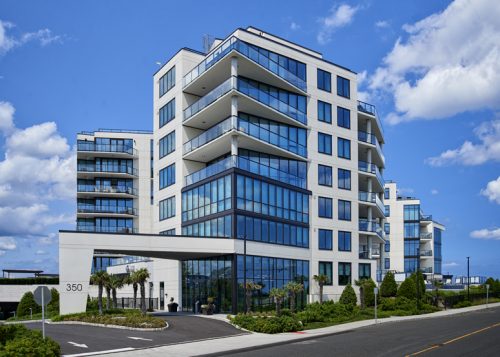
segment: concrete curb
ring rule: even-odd
[[[52,322],[47,322],[48,324],[61,325],[82,325],[100,327],[118,329],[130,330],[139,331],[161,331],[165,330],[169,328],[169,325],[167,321],[165,321],[165,327],[157,328],[138,328],[126,326],[114,325],[104,324],[92,323],[77,321],[64,321],[54,322],[50,321]]]

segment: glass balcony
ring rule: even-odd
[[[112,144],[97,144],[94,142],[77,142],[77,151],[86,152],[97,152],[120,153],[125,153],[136,156],[138,151],[132,147],[127,145]]]
[[[423,221],[432,221],[432,215],[425,215],[421,214],[420,216],[420,220]]]
[[[185,186],[193,184],[207,178],[218,174],[232,168],[238,168],[259,175],[263,176],[302,188],[306,189],[307,185],[306,179],[301,178],[265,165],[258,163],[242,157],[234,156],[230,156],[216,163],[206,167],[185,177]]]
[[[365,232],[369,232],[376,233],[383,241],[384,239],[384,234],[382,229],[379,223],[375,220],[370,220],[363,218],[359,218],[359,230]]]
[[[118,226],[93,226],[81,225],[77,225],[76,231],[90,232],[111,233],[124,233],[128,234],[132,233],[136,233],[139,231],[135,228]]]
[[[372,192],[360,191],[359,192],[359,200],[364,202],[375,203],[376,198],[376,194]]]
[[[432,250],[420,250],[420,256],[432,256]]]
[[[232,37],[227,40],[216,50],[208,56],[197,66],[183,77],[183,86],[185,87],[222,59],[230,52],[234,50],[256,63],[260,65],[305,92],[307,91],[306,81],[300,78],[288,70],[273,59],[269,52],[265,54],[258,51],[253,47],[235,37]]]
[[[375,135],[362,131],[358,131],[358,140],[370,144],[375,145],[377,151],[382,160],[382,161],[385,165],[385,157],[382,151],[380,144]]]
[[[128,174],[136,176],[138,175],[137,169],[126,165],[109,165],[103,164],[99,165],[79,164],[78,163],[77,168],[77,172],[91,172],[114,173],[119,173]]]
[[[115,206],[106,206],[86,205],[77,205],[77,213],[99,213],[120,214],[137,215],[137,210],[131,207]]]
[[[375,164],[364,162],[366,161],[359,161],[358,164],[358,169],[361,171],[373,174],[375,174],[379,182],[382,187],[384,186],[384,180],[378,168]]]
[[[423,240],[431,240],[432,238],[432,232],[427,232],[425,233],[420,233],[420,239]]]
[[[375,202],[380,211],[384,214],[385,217],[385,206],[381,200],[378,195],[375,195]]]
[[[372,256],[380,256],[381,250],[380,252],[380,247],[376,246],[378,247],[373,247],[372,250]]]
[[[374,116],[379,127],[381,132],[383,133],[383,128],[378,116],[377,113],[375,106],[361,101],[358,101],[358,111]]]
[[[420,272],[424,273],[431,274],[433,271],[432,267],[423,267],[419,269],[422,271]]]
[[[109,186],[87,185],[79,185],[81,184],[77,185],[77,192],[83,192],[110,193],[119,193],[128,194],[132,195],[137,196],[137,191],[135,188],[123,186]]]
[[[277,111],[305,125],[307,124],[307,116],[305,112],[300,111],[297,109],[264,91],[236,77],[231,77],[184,110],[184,122],[232,90],[236,90]]]
[[[255,124],[248,120],[234,117],[230,117],[209,129],[193,139],[184,144],[184,155],[214,140],[232,130],[237,130],[257,139],[306,158],[307,158],[307,147],[306,147],[284,137],[261,126]]]

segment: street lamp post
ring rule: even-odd
[[[467,260],[467,300],[470,301],[470,263],[470,258],[468,255]]]
[[[377,304],[378,292],[378,288],[376,287],[374,288],[375,302],[374,310],[375,318],[375,324],[377,324]]]
[[[488,284],[486,284],[486,305],[488,308],[489,293],[489,289],[490,285]]]

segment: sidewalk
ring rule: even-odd
[[[225,352],[232,351],[239,351],[259,347],[299,341],[343,332],[376,324],[374,320],[363,320],[329,327],[292,333],[286,333],[271,335],[267,334],[255,333],[245,335],[192,342],[176,344],[147,349],[143,349],[113,354],[113,356],[121,356],[125,357],[138,356],[184,356],[215,355]],[[460,314],[489,308],[500,307],[500,303],[475,306],[465,308],[442,311],[430,314],[422,315],[392,317],[378,320],[377,324],[381,324],[402,321],[422,319],[436,318]]]

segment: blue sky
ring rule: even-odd
[[[444,236],[444,273],[465,274],[465,256],[471,256],[472,273],[500,276],[500,169],[500,23],[500,5],[485,1],[285,1],[219,1],[207,2],[185,1],[173,4],[163,1],[4,1],[0,7],[0,267],[42,268],[52,272],[57,271],[57,229],[75,226],[74,174],[75,162],[73,147],[77,131],[110,128],[152,129],[152,75],[158,68],[157,62],[164,62],[181,47],[201,48],[203,33],[223,38],[238,27],[254,26],[322,52],[325,58],[359,72],[360,96],[376,106],[385,124],[387,168],[384,178],[397,180],[404,194],[421,198],[426,213],[431,213],[448,228]]]

